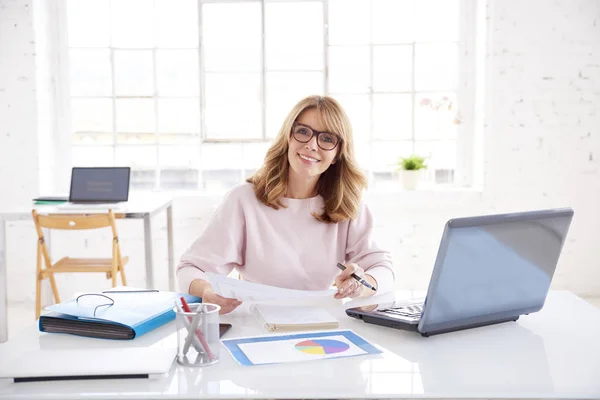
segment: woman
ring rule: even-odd
[[[367,296],[376,293],[351,278],[352,273],[361,276],[381,293],[392,289],[394,277],[390,254],[378,248],[371,238],[373,224],[371,214],[366,206],[361,203],[361,195],[367,181],[355,162],[351,128],[348,118],[339,103],[330,97],[310,96],[300,101],[290,112],[272,146],[267,152],[263,166],[245,183],[229,191],[202,234],[183,255],[177,273],[182,290],[203,298],[207,302],[220,304],[222,313],[228,313],[241,304],[238,300],[225,298],[216,294],[204,278],[204,271],[228,275],[235,267],[245,280],[286,288],[310,290],[325,290],[335,282],[337,289],[336,298]],[[339,261],[346,261],[346,269],[341,273],[337,266]]]

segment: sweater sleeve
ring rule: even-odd
[[[372,215],[366,204],[363,203],[356,218],[349,223],[346,250],[346,259],[348,263],[355,263],[365,270],[365,273],[370,275],[377,281],[377,293],[383,293],[392,291],[394,287],[394,274],[391,256],[389,252],[379,248],[373,240],[372,236],[373,220]]]
[[[234,189],[225,195],[222,202],[210,219],[205,229],[202,233],[182,256],[177,268],[177,275],[181,292],[189,293],[190,283],[196,279],[204,279],[204,272],[210,272],[227,275],[237,266],[243,265],[244,261],[245,231],[245,219],[239,190]]]

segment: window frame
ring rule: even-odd
[[[322,90],[324,95],[328,94],[330,60],[329,28],[329,0],[197,0],[198,22],[198,72],[200,119],[199,124],[198,146],[209,144],[227,143],[244,145],[250,143],[267,143],[272,141],[267,132],[267,93],[266,86],[268,70],[266,60],[266,3],[321,3],[323,15],[323,73]],[[207,133],[205,108],[206,104],[205,82],[206,76],[202,30],[203,4],[259,3],[261,7],[261,55],[260,87],[262,138],[208,138]],[[471,187],[477,184],[474,170],[476,162],[475,89],[476,49],[476,16],[477,4],[476,0],[460,0],[458,50],[458,86],[456,90],[457,102],[460,106],[461,123],[457,126],[456,149],[456,161],[453,186],[464,187]],[[67,1],[63,0],[58,3],[56,14],[58,48],[57,83],[58,89],[56,93],[59,114],[65,117],[56,125],[69,139],[65,141],[72,149],[75,145],[71,139],[73,134],[70,102],[73,97],[69,92],[69,55],[70,49],[67,36]],[[161,188],[161,166],[158,153],[161,145],[158,141],[159,130],[158,115],[157,68],[153,68],[154,92],[149,98],[153,100],[156,142],[152,145],[155,149],[157,162],[152,169],[155,179],[153,190],[171,190]],[[121,50],[138,50],[142,48],[114,48],[111,41],[109,47],[112,79],[111,83],[113,92],[111,97],[113,116],[112,126],[113,142],[110,146],[115,161],[117,148],[125,145],[116,143],[117,127],[117,118],[115,84],[115,71],[114,52]],[[370,54],[370,78],[371,86],[368,94],[370,109],[370,117],[369,147],[379,140],[373,137],[373,97],[375,93],[372,86],[374,65],[373,50],[375,46],[371,41],[368,45]],[[411,94],[413,105],[412,136],[411,140],[413,151],[415,147],[415,98],[417,93],[414,89],[415,72],[414,67],[415,61],[413,44],[412,70],[413,89]],[[198,160],[198,179],[197,190],[204,190],[202,160]],[[152,52],[154,67],[156,66],[156,54],[159,47],[155,46],[147,49]],[[368,172],[371,181],[374,173],[372,165],[363,166]],[[240,183],[245,178],[245,169],[243,165],[240,171]],[[292,72],[308,72],[299,69]],[[64,151],[64,141],[60,150]]]

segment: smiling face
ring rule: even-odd
[[[317,134],[313,135],[309,142],[305,143],[300,142],[294,138],[294,135],[290,134],[289,138],[288,158],[291,169],[290,171],[292,179],[312,180],[317,181],[320,175],[328,169],[330,165],[334,164],[339,150],[339,145],[330,151],[324,150],[317,145]],[[315,131],[325,131],[324,127],[319,119],[318,112],[315,108],[308,108],[301,113],[295,122],[303,126],[296,127],[301,129],[300,133],[306,135],[307,139],[310,135],[310,131],[302,129],[308,127]],[[320,141],[327,140],[327,137],[322,137]]]

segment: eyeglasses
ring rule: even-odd
[[[317,146],[326,151],[330,151],[334,149],[342,140],[337,134],[326,132],[317,131],[306,125],[299,123],[295,123],[292,128],[292,134],[295,140],[301,143],[308,143],[316,134],[317,140]]]
[[[86,308],[93,309],[93,314],[94,318],[99,307],[111,307],[115,303],[113,299],[108,296],[102,294],[92,293],[79,295],[76,299],[77,304],[81,307]]]

